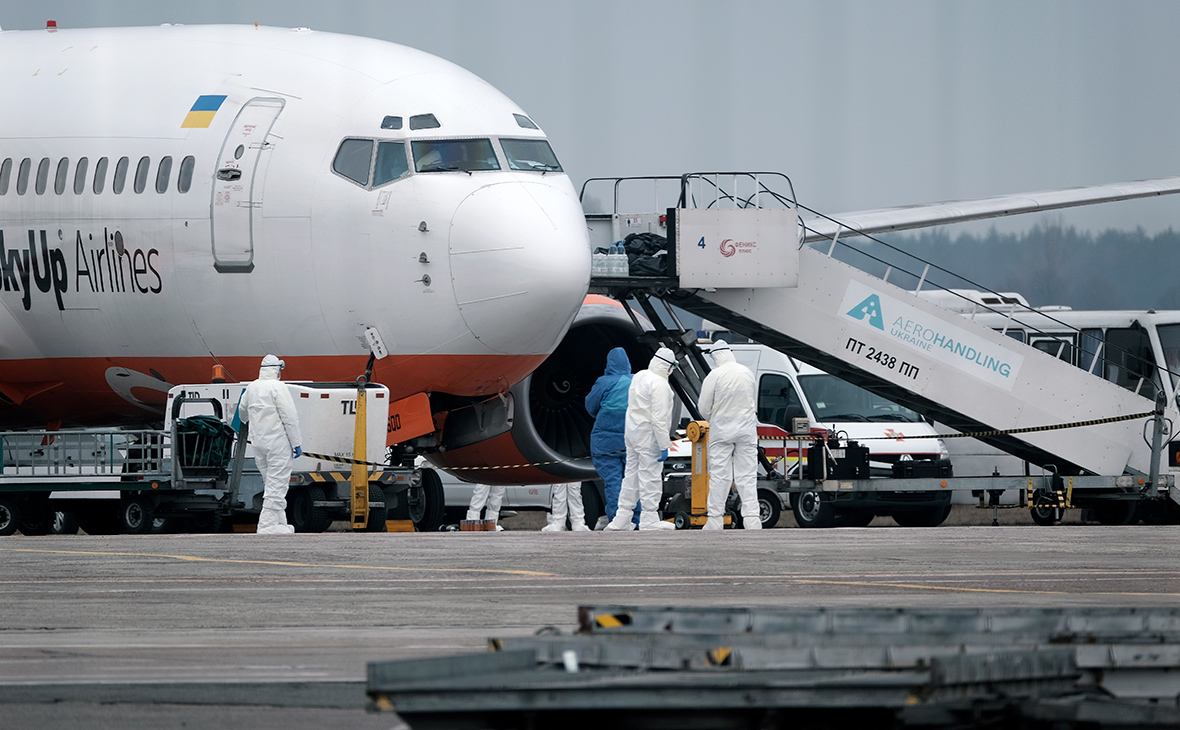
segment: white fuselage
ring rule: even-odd
[[[262,354],[284,356],[288,380],[352,380],[365,369],[365,328],[377,328],[392,356],[380,362],[374,380],[388,384],[395,399],[424,391],[470,396],[498,393],[526,375],[556,347],[581,303],[588,283],[589,255],[582,212],[571,183],[561,170],[513,169],[503,140],[545,140],[521,109],[485,82],[440,58],[386,42],[302,30],[218,26],[0,32],[0,60],[7,99],[0,109],[0,266],[0,391],[16,408],[0,409],[0,419],[11,421],[155,418],[169,384],[208,381],[213,364],[222,364],[233,380],[252,380]],[[482,169],[416,170],[414,143],[428,140],[487,140],[496,160]],[[347,139],[404,150],[398,178],[373,179],[389,161],[375,156],[364,180],[349,179],[340,147]]]

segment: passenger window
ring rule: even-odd
[[[81,157],[77,162],[75,172],[73,187],[74,193],[79,195],[83,193],[85,189],[88,166],[88,157]]]
[[[409,120],[409,129],[414,130],[440,128],[441,125],[433,114],[412,115]]]
[[[537,125],[528,117],[524,115],[514,113],[513,115],[518,125],[519,126],[526,129],[538,129]]]
[[[64,193],[68,179],[69,169],[69,159],[64,157],[59,160],[56,171],[54,189],[56,194],[60,195]]]
[[[143,192],[146,188],[148,177],[150,170],[150,157],[144,156],[138,162],[134,180],[134,192],[138,194]]]
[[[1056,337],[1030,337],[1030,345],[1039,350],[1068,363],[1073,364],[1075,360],[1073,355],[1074,345],[1072,335],[1064,335]]]
[[[0,165],[0,195],[7,194],[10,182],[12,163],[12,158],[6,158]]]
[[[516,170],[549,171],[563,171],[550,146],[547,141],[540,139],[502,139],[501,143],[506,155],[510,169]]]
[[[1106,348],[1104,352],[1104,358],[1106,362],[1106,379],[1128,389],[1149,397],[1154,397],[1154,390],[1151,386],[1156,384],[1157,370],[1150,340],[1146,330],[1136,324],[1129,328],[1109,328],[1106,333]],[[1145,387],[1140,383],[1142,378],[1150,381]]]
[[[1025,334],[1024,330],[1020,329],[1008,329],[1006,333],[1005,333],[1007,337],[1011,338],[1023,343],[1025,342]]]
[[[24,158],[21,162],[18,170],[17,191],[17,195],[24,195],[28,189],[28,185],[31,169],[31,162],[30,158]]]
[[[108,158],[104,156],[97,161],[94,177],[93,186],[93,192],[97,195],[103,192],[105,185],[105,179],[109,163]]]
[[[1095,358],[1102,342],[1102,330],[1095,328],[1081,330],[1077,367],[1090,372],[1093,367]],[[1101,376],[1101,369],[1095,369],[1094,373]]]
[[[378,186],[397,179],[409,174],[409,170],[404,143],[400,142],[382,141],[378,145],[373,177],[373,185]]]
[[[794,387],[788,378],[780,375],[769,374],[761,376],[759,388],[758,417],[759,422],[777,425],[789,432],[791,431],[791,419],[805,416],[801,403]]]
[[[411,145],[417,172],[466,171],[501,170],[490,140],[486,139],[471,139],[467,140],[443,140],[413,141]]]
[[[177,186],[178,192],[183,193],[190,191],[195,163],[195,158],[191,155],[186,157],[181,161]]]
[[[162,194],[166,192],[168,187],[172,164],[172,160],[171,156],[166,156],[161,159],[157,173],[155,185],[156,192]]]
[[[38,167],[35,183],[35,190],[38,195],[44,194],[47,189],[48,177],[49,176],[50,162],[49,158],[42,158]]]
[[[340,145],[332,167],[333,171],[362,185],[367,187],[373,146],[373,140],[361,139],[345,139]]]
[[[112,186],[113,193],[117,194],[121,194],[124,189],[130,160],[126,157],[121,157],[116,164]]]

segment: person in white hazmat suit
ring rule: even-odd
[[[546,532],[575,531],[591,531],[585,522],[585,515],[580,482],[571,482],[552,485],[551,500],[551,509],[546,526],[540,530]],[[567,516],[571,527],[567,528]]]
[[[294,459],[302,455],[299,421],[289,389],[280,379],[280,372],[285,366],[284,362],[269,353],[262,361],[258,379],[247,385],[238,407],[238,413],[242,422],[249,423],[249,437],[256,463],[264,481],[263,505],[259,518],[257,533],[262,534],[292,534],[295,528],[287,523],[285,511],[287,493]]]
[[[468,521],[480,521],[481,512],[486,508],[486,519],[494,522],[496,531],[503,531],[502,527],[498,525],[498,521],[501,505],[506,492],[506,485],[475,484],[466,517]]]
[[[712,530],[723,529],[725,506],[731,483],[736,486],[741,502],[742,523],[745,529],[761,529],[756,483],[757,475],[757,443],[756,380],[750,369],[737,362],[731,349],[725,341],[717,340],[711,352],[715,366],[703,381],[698,404],[702,417],[709,422],[708,448],[709,490],[707,502],[708,519],[702,529]]]
[[[666,459],[671,441],[670,436],[673,402],[673,393],[667,379],[676,363],[674,354],[669,348],[660,347],[646,369],[634,375],[629,388],[625,428],[626,467],[618,501],[618,510],[605,530],[632,530],[633,507],[638,499],[642,508],[638,529],[643,530],[675,529],[674,525],[660,520],[657,512],[662,492],[662,462]]]

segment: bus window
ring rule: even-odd
[[[1111,328],[1106,331],[1106,349],[1103,357],[1106,362],[1106,379],[1149,398],[1154,398],[1157,371],[1147,331],[1137,324],[1129,328]]]
[[[1180,383],[1180,324],[1158,325],[1157,330],[1160,340],[1166,367],[1170,374],[1173,387]]]
[[[1030,336],[1029,344],[1033,347],[1052,356],[1071,364],[1075,363],[1074,352],[1074,334],[1051,336]]]
[[[1082,329],[1081,331],[1077,366],[1082,369],[1099,375],[1101,371],[1093,368],[1095,358],[1099,351],[1100,346],[1103,340],[1101,329],[1094,328]]]
[[[761,377],[759,386],[758,409],[758,418],[760,422],[777,425],[789,432],[791,431],[791,419],[806,417],[799,398],[789,379],[780,375],[768,374]]]

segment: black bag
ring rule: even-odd
[[[666,276],[668,271],[667,266],[667,239],[657,234],[648,232],[628,235],[624,240],[624,247],[628,255],[629,265],[629,272],[631,276]]]

